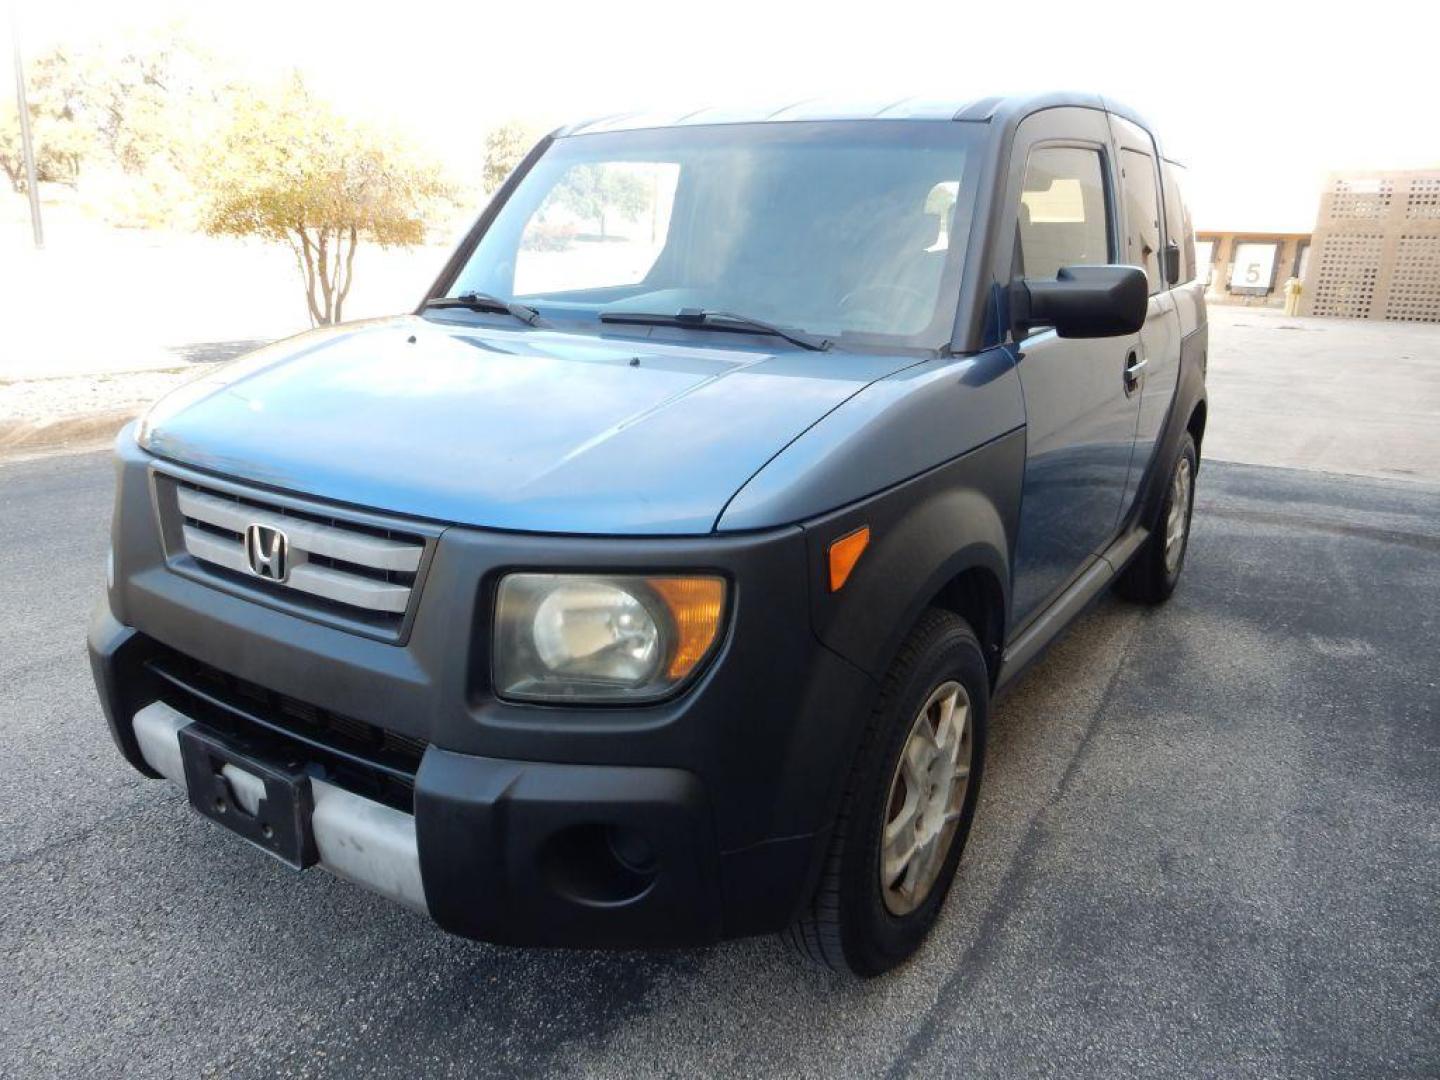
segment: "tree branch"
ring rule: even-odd
[[[358,242],[358,231],[356,226],[351,225],[349,231],[349,245],[345,260],[344,271],[344,283],[336,301],[336,320],[340,321],[342,304],[348,296],[353,279],[353,263],[355,252]]]
[[[318,306],[316,294],[316,279],[314,262],[311,253],[311,241],[302,224],[294,227],[300,239],[306,281],[307,303],[312,326],[322,324],[322,314]]]
[[[332,287],[334,295],[334,321],[338,323],[341,319],[340,311],[343,295],[341,290],[343,242],[344,233],[342,228],[337,226],[335,232],[331,277]]]
[[[318,249],[318,256],[317,260],[320,285],[324,299],[324,324],[328,325],[333,322],[333,292],[330,276],[328,242],[328,231],[322,226],[318,231],[317,245]]]

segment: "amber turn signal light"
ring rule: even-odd
[[[828,551],[829,587],[831,592],[839,591],[843,587],[857,562],[868,545],[870,537],[869,526],[864,526],[830,543]]]
[[[707,654],[717,635],[723,615],[725,590],[723,580],[713,577],[665,577],[648,579],[648,583],[664,602],[673,622],[676,640],[666,673],[670,679],[680,679],[688,675]]]

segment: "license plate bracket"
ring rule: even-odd
[[[190,803],[197,812],[233,831],[297,870],[313,865],[318,859],[311,823],[313,795],[309,778],[304,772],[266,762],[236,748],[221,735],[194,722],[177,732]],[[239,770],[252,788],[255,779],[263,786],[263,793],[253,813],[242,804],[235,786],[224,772],[227,765]]]

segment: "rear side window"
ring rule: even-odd
[[[1052,278],[1065,266],[1107,264],[1111,259],[1105,192],[1103,160],[1098,150],[1070,147],[1040,147],[1029,154],[1019,210],[1019,237],[1024,275],[1036,279]]]
[[[1160,213],[1153,158],[1149,154],[1123,148],[1120,152],[1121,183],[1126,213],[1126,263],[1144,269],[1149,283],[1149,292],[1153,295],[1165,289],[1160,264]]]
[[[1166,160],[1163,164],[1163,176],[1165,191],[1166,231],[1170,241],[1178,245],[1181,252],[1181,272],[1178,284],[1190,283],[1197,277],[1197,263],[1194,233],[1188,205],[1184,198],[1182,186],[1184,169]]]

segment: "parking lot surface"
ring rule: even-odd
[[[1440,328],[1433,324],[1286,316],[1274,308],[1210,306],[1211,352],[1209,371],[1210,419],[1206,434],[1207,452],[1219,460],[1292,467],[1344,474],[1440,481]]]
[[[109,744],[81,651],[86,614],[101,591],[112,475],[104,454],[0,465],[0,733],[0,1076],[126,1076],[909,1075],[1435,1076],[1440,1070],[1440,665],[1435,657],[1440,590],[1440,487],[1207,461],[1202,470],[1187,574],[1169,606],[1149,611],[1104,599],[998,705],[977,826],[937,933],[915,961],[891,977],[858,986],[806,968],[768,938],[684,953],[616,954],[501,949],[449,938],[421,919],[316,871],[298,875],[192,814],[180,793],[130,772]]]

